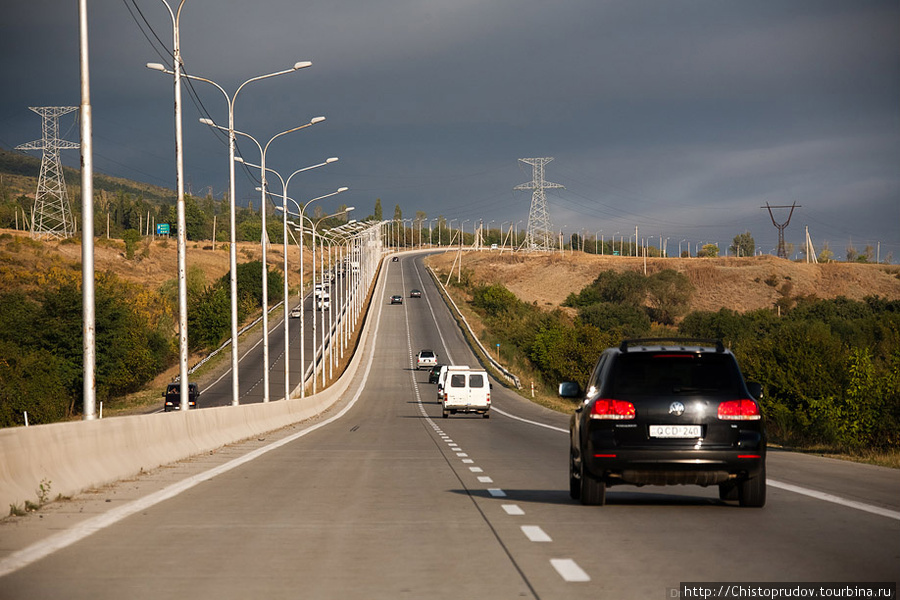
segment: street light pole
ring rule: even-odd
[[[311,219],[305,215],[305,210],[312,202],[336,195],[350,189],[344,186],[331,193],[311,199],[301,206],[298,202],[284,195],[285,199],[293,203],[297,207],[298,213],[290,213],[285,210],[285,215],[290,214],[301,219],[301,227],[297,230],[301,235],[301,256],[300,260],[301,268],[300,272],[301,278],[301,361],[301,398],[305,398],[306,375],[305,358],[305,316],[304,297],[302,283],[304,276],[303,251],[304,239],[304,230],[303,223],[304,219],[312,224]],[[312,251],[313,249],[312,262],[313,271],[312,280],[313,290],[315,290],[315,232],[312,230],[313,236]],[[313,366],[315,363],[315,342],[316,322],[313,318]],[[343,210],[327,217],[336,216],[354,210],[354,207],[348,207]],[[313,382],[313,393],[316,392],[315,376]],[[313,309],[315,309],[315,294],[313,300]]]
[[[189,79],[201,81],[211,84],[224,94],[228,111],[229,165],[230,240],[229,258],[230,262],[230,282],[232,362],[232,405],[236,407],[239,403],[239,384],[238,365],[239,361],[238,340],[238,308],[236,244],[236,222],[235,151],[234,107],[236,99],[241,90],[249,83],[289,73],[311,66],[311,61],[295,62],[292,68],[251,78],[242,83],[230,97],[222,86],[210,79],[196,75],[184,74]],[[155,70],[172,73],[159,63],[147,63],[146,67]]]
[[[185,260],[186,246],[184,188],[181,90],[181,67],[180,36],[179,30],[181,13],[185,0],[181,0],[176,11],[173,11],[167,0],[161,0],[170,14],[173,26],[173,64],[175,107],[176,188],[177,238],[177,265],[179,320],[179,371],[180,393],[180,410],[185,411],[189,408],[188,363],[187,313],[186,258]]]
[[[260,163],[261,181],[261,220],[262,230],[261,234],[262,274],[262,301],[263,349],[263,403],[269,402],[269,355],[268,332],[268,291],[267,268],[267,253],[268,237],[266,227],[266,196],[267,190],[265,161],[268,148],[274,140],[285,135],[305,128],[325,120],[324,115],[312,119],[307,123],[281,132],[271,137],[264,147],[250,134],[232,129],[234,133],[248,138],[256,144],[260,152],[261,159]],[[221,130],[227,130],[208,119],[200,119],[202,123],[215,127]]]
[[[290,181],[297,174],[338,161],[338,157],[331,157],[320,163],[296,170],[285,179],[274,169],[266,168],[267,171],[276,175],[282,183],[283,241],[283,269],[284,273],[283,290],[283,296],[284,361],[285,400],[290,399],[289,350],[289,307],[288,260],[287,256],[288,250],[287,237],[288,233],[287,224],[287,203],[288,199],[287,192]],[[300,287],[301,309],[301,321],[303,309],[303,272],[302,268],[303,260],[303,247],[301,242],[300,249],[301,278]],[[247,162],[240,158],[234,159],[248,166],[262,169],[261,165],[255,165]],[[303,359],[302,326],[301,329],[301,370],[304,365]]]

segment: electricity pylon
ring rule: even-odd
[[[79,143],[59,140],[59,116],[78,110],[78,107],[28,107],[33,111],[42,116],[42,139],[17,146],[17,150],[43,150],[42,160],[32,217],[31,238],[43,238],[47,237],[68,238],[76,233],[68,198],[59,151],[65,149],[79,149]]]
[[[767,202],[765,207],[760,208],[767,208],[773,224],[778,230],[778,239],[777,256],[780,258],[787,258],[786,248],[784,238],[784,230],[789,224],[794,209],[801,206],[794,203],[789,206],[770,206]],[[773,208],[782,209],[790,209],[787,221],[780,224],[775,221],[772,211]]]
[[[563,185],[544,181],[544,165],[552,161],[553,157],[543,158],[520,158],[521,162],[532,165],[533,169],[533,178],[531,182],[516,186],[513,190],[533,190],[532,199],[525,241],[520,248],[529,251],[550,251],[554,250],[552,225],[547,208],[546,198],[544,193],[545,189],[561,188],[565,189]]]

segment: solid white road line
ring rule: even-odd
[[[829,502],[897,520],[900,520],[900,512],[887,509],[843,498],[829,494],[769,479],[766,485]]]
[[[553,426],[516,416],[506,412],[492,405],[491,410],[509,418],[533,425],[564,433],[569,433],[568,429]]]
[[[345,407],[333,416],[315,425],[214,468],[171,485],[159,491],[87,520],[71,528],[43,540],[12,554],[0,561],[0,577],[12,573],[77,542],[130,516],[175,496],[201,483],[240,466],[332,423],[340,419],[353,408],[364,390],[373,363],[374,353],[370,353],[368,358],[361,382],[353,397]],[[372,335],[372,345],[377,343],[382,311],[378,311]],[[384,284],[375,287],[383,293]]]

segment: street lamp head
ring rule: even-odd
[[[350,207],[346,207],[343,212],[350,212],[356,209],[354,208],[356,207],[351,206]]]
[[[203,124],[210,126],[216,126],[216,125],[212,119],[208,118],[200,118],[199,121],[202,125]]]
[[[350,188],[346,187],[340,187],[342,188],[338,188],[337,192],[343,192],[348,190]],[[347,210],[351,210],[353,209],[349,209]]]
[[[166,72],[167,70],[165,66],[159,63],[147,63],[146,66],[148,69],[155,70],[163,72]]]
[[[236,162],[243,163],[245,162],[242,156],[235,156],[234,161]]]
[[[331,157],[325,160],[326,164],[330,164],[331,163],[336,162],[339,160],[338,157]]]
[[[312,63],[311,61],[299,61],[301,62],[296,62],[293,66],[292,70],[298,70],[304,68],[309,67],[313,64]]]
[[[316,124],[321,122],[325,120],[325,116],[317,116],[319,117],[315,117],[310,120],[310,124]]]

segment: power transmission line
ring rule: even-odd
[[[533,190],[526,237],[522,248],[528,251],[550,251],[554,249],[552,225],[547,208],[545,189],[564,188],[562,185],[544,181],[544,166],[551,161],[552,157],[542,158],[522,158],[518,160],[524,163],[532,165],[533,169],[532,181],[515,187],[514,190]]]
[[[33,111],[42,116],[42,139],[17,146],[17,150],[43,150],[42,160],[32,217],[31,230],[31,238],[43,238],[48,237],[67,238],[75,235],[75,228],[67,193],[59,151],[65,149],[78,149],[81,144],[59,139],[59,116],[78,110],[78,107],[28,107]]]

